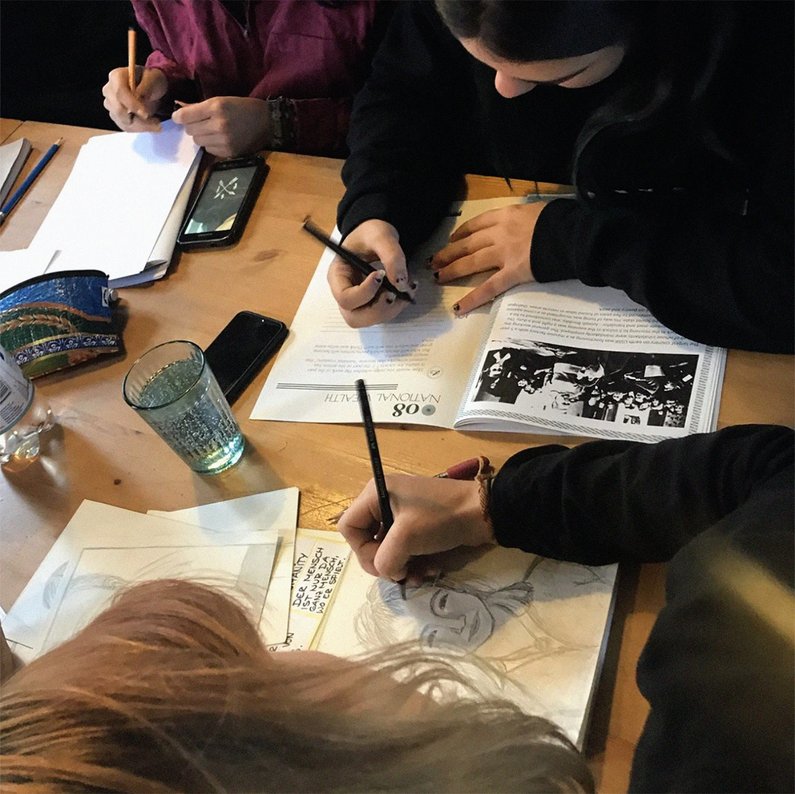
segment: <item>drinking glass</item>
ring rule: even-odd
[[[207,474],[220,472],[235,464],[241,457],[245,443],[244,438],[226,400],[206,360],[203,350],[191,341],[178,340],[161,344],[149,350],[134,363],[125,377],[123,385],[123,398],[194,471]]]

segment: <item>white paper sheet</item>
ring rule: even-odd
[[[0,252],[0,293],[28,279],[41,275],[45,273],[56,252],[42,248],[35,250],[31,248]]]
[[[528,713],[546,717],[561,727],[574,743],[582,745],[592,693],[596,683],[610,621],[617,565],[590,567],[547,559],[513,549],[493,547],[480,556],[462,554],[459,566],[435,583],[408,589],[405,602],[400,598],[398,585],[366,574],[355,559],[349,560],[315,643],[317,650],[343,656],[352,656],[396,643],[414,641],[424,653],[446,659],[483,693],[511,700]],[[444,694],[454,696],[457,690],[445,687]]]
[[[259,531],[276,530],[278,534],[278,544],[259,629],[262,636],[270,643],[281,643],[287,639],[290,614],[291,580],[295,552],[299,489],[292,487],[276,491],[252,495],[210,504],[169,512],[150,510],[147,514],[198,526],[222,533],[233,527],[235,531]]]
[[[103,610],[117,591],[135,582],[167,577],[187,578],[220,587],[248,608],[256,623],[261,619],[267,587],[278,540],[278,531],[229,527],[220,532],[86,500],[79,507],[9,612],[16,623],[8,639],[16,643],[15,650],[25,662],[70,636]]]
[[[270,645],[269,650],[277,652],[310,649],[320,626],[325,612],[334,595],[335,589],[350,553],[350,548],[344,538],[336,532],[299,528],[297,532],[295,558],[293,566],[290,608],[289,629],[285,642]]]
[[[82,147],[69,177],[31,244],[31,248],[61,251],[48,270],[95,269],[108,273],[112,281],[140,275],[145,270],[178,198],[202,151],[180,126],[166,121],[157,133],[118,133],[93,137]]]

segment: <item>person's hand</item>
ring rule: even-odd
[[[131,92],[128,83],[128,71],[126,67],[120,67],[111,71],[108,76],[108,81],[103,88],[104,104],[115,124],[124,131],[138,132],[159,130],[160,122],[154,115],[157,111],[168,89],[167,78],[160,69],[147,69],[136,65],[136,76],[137,84],[135,93]]]
[[[449,243],[432,257],[430,264],[438,283],[444,284],[469,275],[490,270],[497,271],[459,301],[456,308],[456,314],[464,315],[497,297],[515,285],[533,280],[530,264],[531,243],[538,216],[545,206],[546,202],[536,202],[528,204],[513,205],[485,212],[464,223],[451,235]]]
[[[480,498],[480,482],[390,474],[386,479],[394,520],[391,528],[382,540],[375,539],[380,523],[380,511],[374,480],[370,481],[341,517],[337,527],[356,555],[363,569],[373,575],[399,581],[407,578],[414,585],[433,572],[436,562],[431,556],[463,546],[474,547],[495,542],[493,530],[483,514]]]
[[[352,327],[359,328],[390,321],[400,314],[410,303],[385,290],[378,292],[385,276],[396,288],[413,296],[416,290],[416,282],[409,283],[405,254],[400,246],[398,233],[394,226],[382,220],[370,219],[362,223],[350,232],[344,240],[345,247],[368,262],[380,261],[384,268],[364,277],[339,257],[333,259],[328,272],[328,281],[333,295],[347,324]]]
[[[193,104],[185,105],[173,113],[171,118],[177,124],[184,125],[186,131],[196,144],[205,148],[208,153],[221,158],[235,157],[256,152],[267,147],[269,138],[269,114],[266,101],[250,97],[218,96]]]

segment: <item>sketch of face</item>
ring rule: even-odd
[[[471,651],[476,649],[492,636],[495,625],[495,618],[486,605],[478,596],[471,593],[447,589],[435,588],[427,601],[425,593],[411,605],[412,614],[425,623],[421,636],[421,643],[428,648],[453,647],[465,651]]]

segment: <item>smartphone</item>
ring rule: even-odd
[[[252,381],[268,360],[278,349],[288,334],[287,326],[281,321],[248,311],[241,311],[234,317],[205,350],[206,359],[230,405],[236,400],[248,384]]]
[[[253,156],[220,161],[213,165],[196,199],[190,209],[177,239],[178,244],[185,249],[206,248],[230,246],[239,240],[270,168],[260,156]]]

